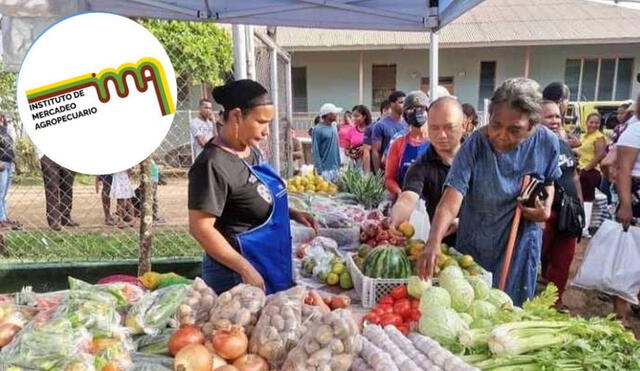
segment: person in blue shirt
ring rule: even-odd
[[[385,99],[380,106],[380,117],[376,121],[369,125],[367,127],[364,134],[363,143],[363,169],[366,174],[374,170],[374,165],[373,167],[372,149],[373,131],[376,125],[389,114],[390,105],[389,101]]]
[[[404,101],[406,94],[401,91],[396,91],[391,93],[388,99],[390,106],[389,115],[380,120],[373,129],[372,136],[372,147],[371,154],[375,172],[382,168],[382,157],[389,145],[391,141],[395,136],[406,132],[408,128],[402,117]]]
[[[456,249],[462,253],[471,255],[483,268],[493,273],[494,286],[498,285],[506,246],[516,208],[522,209],[522,219],[520,223],[505,289],[516,305],[520,305],[535,294],[537,270],[541,255],[542,233],[539,223],[546,221],[550,216],[554,190],[553,182],[560,177],[559,159],[559,144],[557,136],[545,127],[538,124],[542,108],[542,96],[535,81],[523,78],[508,79],[494,92],[489,108],[489,124],[472,133],[462,146],[456,156],[446,179],[442,198],[437,208],[426,245],[418,263],[419,272],[422,277],[431,277],[439,261],[441,240],[452,230],[456,228],[454,220],[460,215],[457,228]],[[543,182],[548,196],[545,200],[537,199],[534,207],[525,207],[518,200],[524,175],[538,178]]]
[[[334,104],[328,103],[322,106],[319,113],[320,121],[314,128],[312,132],[312,148],[313,160],[316,172],[322,176],[325,180],[333,182],[337,180],[340,163],[340,156],[338,134],[336,121],[337,115],[342,112],[342,108],[336,107]]]

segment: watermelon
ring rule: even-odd
[[[363,264],[364,270],[363,275],[374,278],[382,278],[405,279],[412,275],[411,263],[402,248],[390,245],[380,245],[369,252],[366,257]]]

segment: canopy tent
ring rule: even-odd
[[[24,1],[10,0],[0,0],[0,13],[4,15],[2,20],[3,42],[3,56],[5,67],[17,71],[26,50],[36,36],[50,24],[62,17],[79,11],[107,11],[126,16],[184,20],[212,21],[224,23],[275,26],[311,27],[342,29],[358,29],[432,32],[430,51],[430,71],[431,81],[438,81],[438,42],[437,31],[484,0],[256,0],[248,1],[226,0],[29,0]],[[436,97],[436,84],[431,85],[431,96]]]

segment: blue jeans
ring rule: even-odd
[[[7,221],[7,216],[6,199],[11,182],[12,178],[12,162],[1,162],[4,166],[4,170],[0,172],[0,222]]]

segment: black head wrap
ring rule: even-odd
[[[267,90],[259,83],[255,81],[247,79],[242,79],[228,82],[224,85],[215,87],[212,91],[212,95],[214,99],[218,104],[222,105],[225,111],[229,111],[236,108],[249,109],[258,106],[272,104],[267,94]]]

